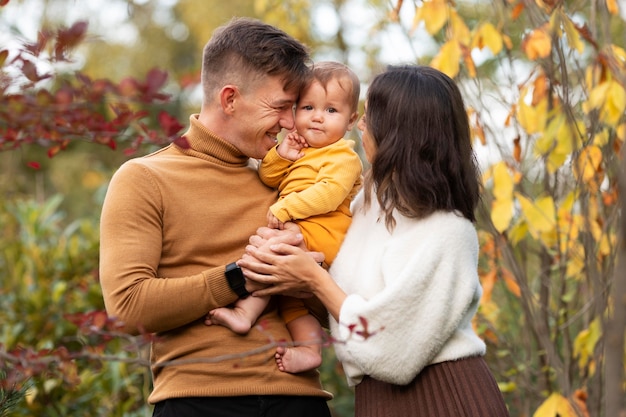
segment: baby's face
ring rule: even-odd
[[[318,81],[313,81],[303,92],[296,106],[295,123],[298,133],[305,138],[310,147],[317,148],[329,145],[342,138],[348,130],[352,128],[357,118],[357,113],[352,111],[349,101],[349,94],[335,78],[328,82],[326,90]]]

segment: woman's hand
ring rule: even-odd
[[[316,252],[308,252],[302,249],[303,243],[301,233],[284,233],[288,230],[281,231],[264,228],[260,228],[255,236],[250,238],[250,243],[246,249],[246,253],[238,263],[242,269],[247,279],[262,284],[270,285],[265,289],[257,291],[253,294],[260,296],[276,294],[284,294],[299,297],[310,296],[313,291],[312,283],[317,270],[322,270],[318,263],[323,261],[324,257],[322,253]]]

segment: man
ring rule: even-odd
[[[276,191],[261,184],[254,165],[276,144],[276,137],[282,129],[293,129],[294,123],[292,108],[302,86],[310,76],[308,52],[303,45],[280,30],[255,20],[238,18],[217,30],[204,48],[202,74],[203,100],[200,115],[191,115],[189,130],[183,135],[189,147],[172,144],[150,155],[124,163],[112,178],[102,211],[100,275],[106,309],[110,316],[119,319],[128,333],[146,332],[157,333],[151,351],[154,388],[148,401],[155,404],[154,416],[330,416],[326,402],[331,396],[321,388],[318,371],[292,374],[281,372],[274,361],[276,342],[289,340],[289,333],[277,313],[275,302],[270,303],[259,319],[258,325],[243,337],[222,326],[205,326],[203,320],[208,311],[231,304],[259,287],[245,279],[235,263],[243,255],[248,239],[258,227],[265,225],[267,209],[276,200]]]

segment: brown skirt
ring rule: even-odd
[[[355,417],[503,417],[507,417],[509,414],[497,384],[483,357],[474,357],[440,363],[428,366],[410,383],[404,386],[390,384],[367,377],[355,388]]]

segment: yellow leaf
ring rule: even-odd
[[[624,142],[626,139],[626,123],[621,123],[616,129],[617,138],[622,142]]]
[[[560,394],[555,392],[550,395],[538,408],[533,415],[533,417],[576,417],[577,414],[566,398]]]
[[[574,357],[578,358],[579,367],[583,369],[589,364],[590,360],[593,356],[595,348],[601,334],[601,328],[599,319],[597,316],[590,324],[588,328],[580,332],[576,337],[574,341],[574,346],[573,353]]]
[[[458,14],[455,10],[450,10],[449,25],[450,38],[456,40],[461,44],[466,46],[469,42],[470,36],[470,32],[465,22]]]
[[[569,254],[567,263],[566,274],[567,277],[572,278],[579,280],[582,276],[582,272],[585,266],[584,255],[582,248],[578,245],[579,247],[571,249],[570,247]]]
[[[562,24],[565,31],[566,37],[570,46],[575,49],[580,53],[582,53],[584,49],[584,45],[582,41],[579,33],[574,24],[569,17],[565,13],[561,12],[563,15]]]
[[[439,70],[447,75],[451,78],[453,78],[459,73],[459,61],[461,57],[461,50],[458,42],[452,40],[445,43],[441,48],[437,56],[432,60],[430,65],[434,68]]]
[[[530,60],[534,60],[540,58],[544,58],[550,55],[551,47],[551,40],[549,35],[543,28],[539,28],[533,30],[530,34],[525,37],[522,43],[522,49]]]
[[[553,199],[549,196],[540,198],[533,202],[522,195],[516,192],[516,197],[520,203],[521,209],[529,229],[529,231],[534,238],[539,238],[539,234],[542,233],[552,232],[556,224],[555,213],[555,207]]]
[[[601,112],[601,117],[608,125],[616,125],[622,116],[623,116],[626,109],[626,92],[622,86],[622,85],[615,81],[611,81],[607,97],[607,101],[603,108],[603,115]]]
[[[514,383],[516,382],[498,382],[498,386],[501,392],[505,393],[509,393],[514,392],[518,389],[517,384]]]
[[[514,182],[512,177],[507,166],[504,162],[500,161],[492,167],[494,184],[493,190],[493,194],[496,199],[506,199],[510,200],[512,198],[514,186]]]
[[[529,232],[529,228],[527,222],[520,220],[515,224],[511,227],[507,234],[512,244],[516,244],[526,237]]]
[[[591,109],[600,109],[600,117],[602,121],[610,125],[616,125],[626,109],[626,92],[620,84],[613,80],[609,80],[600,84],[591,90],[587,104]]]
[[[591,145],[582,150],[579,155],[574,166],[574,174],[579,181],[586,183],[593,179],[600,168],[603,158],[601,149],[597,146]]]
[[[617,0],[606,0],[606,3],[608,11],[613,15],[617,15],[619,13],[619,9],[618,5]]]
[[[521,97],[517,107],[516,116],[522,128],[529,134],[535,134],[543,131],[545,127],[547,119],[547,115],[548,103],[546,97],[534,105],[525,104],[527,103]]]
[[[483,23],[478,29],[474,36],[471,44],[472,48],[476,48],[483,49],[485,46],[489,48],[494,55],[498,54],[502,50],[503,44],[503,39],[499,31],[490,23]]]
[[[608,144],[609,143],[610,135],[608,129],[605,128],[599,132],[595,135],[592,142],[594,146],[602,147]]]
[[[417,28],[420,22],[424,22],[427,32],[432,35],[438,32],[446,22],[448,18],[447,6],[444,0],[424,0],[421,6],[417,8],[413,23],[413,28]]]
[[[514,205],[513,201],[510,197],[509,199],[497,199],[492,202],[491,211],[491,219],[497,231],[501,233],[507,229],[510,223],[513,216]]]

